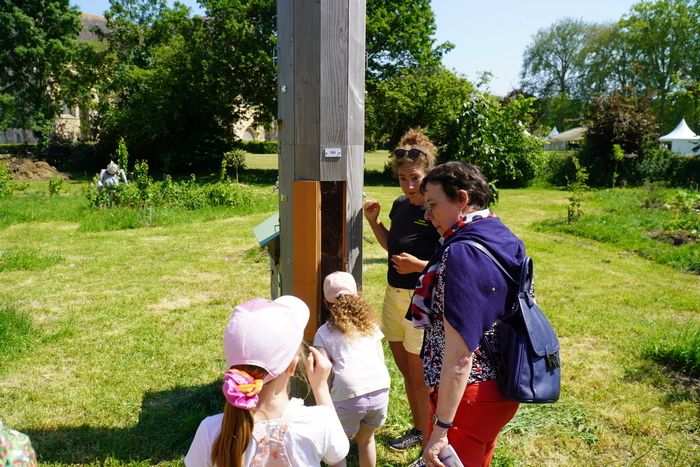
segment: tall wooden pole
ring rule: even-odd
[[[334,270],[344,270],[352,273],[360,286],[362,279],[362,202],[364,139],[365,8],[365,0],[278,0],[278,64],[279,68],[278,99],[280,202],[280,269],[282,294],[295,294],[305,300],[312,310],[312,322],[307,330],[307,339],[320,323],[320,286],[323,275]]]

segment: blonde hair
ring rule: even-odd
[[[254,423],[253,417],[249,410],[239,408],[232,405],[227,402],[225,405],[221,428],[219,435],[214,442],[212,446],[211,459],[212,464],[218,467],[242,467],[243,463],[243,455],[252,435]],[[235,368],[245,371],[254,378],[259,379],[264,379],[268,373],[263,369],[259,367],[251,365],[236,365]]]
[[[418,158],[412,159],[408,157],[398,157],[393,152],[390,160],[392,169],[396,177],[399,168],[405,165],[413,165],[427,173],[434,167],[437,155],[437,148],[428,137],[424,134],[420,128],[412,128],[403,135],[396,148],[397,149],[419,149],[422,153]]]
[[[376,327],[374,313],[369,304],[359,295],[354,295],[346,294],[340,296],[337,303],[329,304],[330,314],[329,322],[340,331],[344,334],[351,334],[370,335],[375,331]]]

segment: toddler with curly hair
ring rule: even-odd
[[[357,442],[359,455],[359,464],[363,467],[376,465],[376,449],[374,435],[375,430],[383,425],[386,419],[389,397],[390,378],[385,362],[381,342],[383,335],[375,321],[372,309],[358,293],[355,281],[351,274],[339,271],[326,276],[323,286],[324,297],[329,307],[330,317],[329,321],[318,329],[314,341],[314,346],[331,361],[332,369],[331,399],[346,434]],[[341,461],[338,465],[345,465],[345,461]]]

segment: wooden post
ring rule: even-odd
[[[362,282],[362,202],[364,139],[365,8],[365,0],[279,0],[277,4],[278,24],[278,112],[280,199],[280,268],[282,293],[303,297],[311,309],[312,316],[306,334],[312,336],[323,319],[320,313],[322,276],[337,269],[351,272],[360,286]],[[298,194],[294,184],[301,181],[319,182],[320,207],[314,203],[300,203],[293,199]],[[307,223],[319,208],[321,224]],[[299,274],[309,277],[315,275],[315,283],[296,280]],[[316,258],[315,271],[309,272],[308,258]]]

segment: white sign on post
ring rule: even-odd
[[[324,148],[324,157],[327,158],[340,158],[341,156],[341,148]]]

